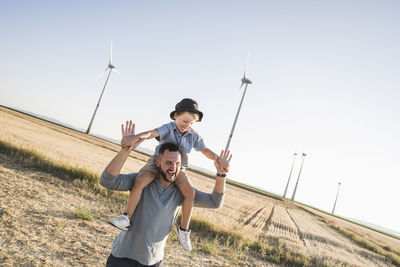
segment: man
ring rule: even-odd
[[[180,169],[181,156],[176,144],[165,143],[159,149],[159,153],[156,162],[159,172],[155,180],[144,188],[140,201],[135,211],[129,231],[121,231],[114,241],[111,254],[107,261],[107,266],[111,267],[136,266],[163,266],[162,262],[165,244],[178,212],[178,206],[183,202],[183,196],[173,183]],[[121,150],[108,165],[100,178],[100,184],[109,189],[114,190],[127,191],[131,189],[137,174],[120,174],[121,169],[131,150],[137,147],[144,140],[134,134],[134,124],[126,122],[126,127],[122,126]],[[209,194],[196,189],[195,207],[216,208],[222,207],[226,183],[225,176],[229,169],[229,164],[231,157],[229,151],[221,151],[220,160],[214,162],[217,172],[216,182],[213,192]]]

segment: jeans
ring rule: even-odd
[[[135,260],[128,258],[120,258],[114,257],[111,253],[106,263],[106,267],[164,267],[162,261],[159,262],[153,265],[144,265]]]

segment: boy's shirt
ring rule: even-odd
[[[159,140],[159,144],[155,150],[154,156],[157,156],[160,145],[167,143],[173,143],[178,146],[181,153],[181,168],[188,168],[188,155],[193,147],[197,151],[203,151],[206,147],[203,140],[199,135],[199,134],[192,129],[189,130],[182,135],[176,127],[175,122],[171,122],[166,124],[165,124],[155,129],[160,133]]]

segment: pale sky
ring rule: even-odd
[[[248,51],[250,56],[248,75],[251,80],[231,145],[233,157],[229,178],[282,195],[287,182],[294,153],[307,153],[295,200],[331,212],[340,181],[342,185],[335,214],[377,224],[400,232],[399,194],[400,186],[400,127],[398,122],[400,89],[400,1],[354,1],[0,1],[0,59],[0,104],[47,116],[82,129],[87,128],[105,80],[94,80],[107,67],[111,40],[113,40],[113,63],[120,72],[120,76],[113,74],[105,92],[92,128],[93,133],[116,139],[120,139],[120,124],[130,118],[136,123],[138,131],[150,130],[170,121],[169,115],[177,102],[186,97],[195,98],[204,114],[203,121],[194,125],[209,148],[217,152],[225,147],[242,92],[239,88]],[[190,163],[214,171],[212,162],[194,150],[190,157]],[[288,192],[291,197],[302,160],[298,155]],[[152,150],[157,142],[148,140],[143,146]]]

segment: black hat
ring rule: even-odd
[[[188,98],[185,98],[176,104],[175,109],[175,110],[170,113],[170,116],[173,121],[175,112],[184,111],[193,112],[191,113],[196,113],[200,116],[199,117],[198,121],[201,121],[203,116],[203,113],[198,109],[198,105],[197,102],[192,99]]]

